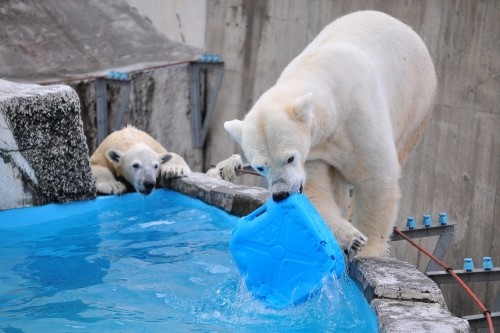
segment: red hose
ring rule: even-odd
[[[465,283],[453,270],[440,260],[431,253],[412,240],[403,233],[396,227],[394,227],[394,232],[406,240],[420,251],[433,260],[439,265],[458,282],[467,293],[479,307],[486,318],[488,324],[488,328],[490,333],[494,333],[493,322],[491,316],[491,312],[488,310],[474,293]]]

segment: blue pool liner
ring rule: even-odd
[[[245,278],[246,286],[253,296],[263,301],[270,307],[281,309],[295,305],[307,299],[321,288],[323,279],[334,274],[339,277],[345,272],[346,267],[343,253],[330,229],[305,195],[301,194],[294,194],[278,203],[270,199],[262,206],[245,217],[240,218],[230,240],[230,250],[240,272]]]

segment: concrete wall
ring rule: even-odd
[[[437,71],[439,84],[433,117],[422,141],[413,152],[403,171],[401,185],[403,193],[398,225],[403,228],[406,215],[420,216],[426,212],[435,216],[441,211],[447,211],[452,221],[458,224],[452,244],[444,260],[452,267],[461,268],[464,257],[473,257],[478,266],[483,256],[492,256],[495,263],[500,264],[500,230],[497,226],[500,219],[500,97],[498,92],[500,85],[500,2],[493,0],[478,1],[426,0],[393,1],[371,0],[320,0],[304,1],[282,0],[260,1],[228,0],[207,0],[205,45],[210,51],[220,53],[226,65],[226,72],[218,100],[216,113],[205,154],[208,160],[217,162],[239,150],[224,131],[222,125],[225,120],[242,117],[261,94],[272,85],[288,62],[301,51],[324,26],[339,16],[356,10],[375,9],[392,15],[413,27],[422,37],[429,49]],[[456,287],[444,287],[444,295],[453,313],[461,315],[476,313],[479,309]],[[498,281],[471,286],[493,311],[500,311],[500,287]],[[393,256],[412,262],[423,270],[428,262],[405,242],[393,245]],[[261,181],[248,176],[242,183],[256,185]],[[432,249],[436,239],[421,241],[426,246]],[[166,12],[169,21],[175,20],[176,12]],[[192,29],[183,25],[181,29]]]
[[[150,19],[154,27],[172,41],[175,41],[202,49],[206,49],[205,39],[206,13],[206,6],[207,2],[204,0],[191,0],[187,1],[179,0],[127,0],[130,6],[136,9],[140,14],[145,16]]]

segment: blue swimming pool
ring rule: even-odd
[[[320,292],[309,300],[297,306],[282,310],[269,309],[249,294],[232,258],[228,244],[237,219],[200,201],[175,192],[160,189],[147,196],[134,193],[121,196],[100,197],[96,200],[31,208],[0,211],[0,330],[6,333],[37,332],[271,332],[298,331],[321,332],[377,332],[376,318],[355,283],[347,277],[336,279],[326,279]]]

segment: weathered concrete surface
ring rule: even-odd
[[[429,333],[464,333],[471,332],[471,328],[467,320],[455,317],[446,309],[436,303],[427,303],[395,300],[375,299],[371,305],[377,315],[379,322],[379,333],[386,333],[416,332]]]
[[[470,332],[470,325],[466,320],[453,316],[447,309],[441,291],[435,283],[408,263],[392,258],[356,258],[349,266],[349,275],[356,280],[363,291],[372,308],[377,314],[379,325],[379,332],[430,332]]]
[[[0,157],[0,178],[2,182],[0,189],[0,209],[4,209],[43,204],[50,202],[62,202],[74,200],[89,199],[95,197],[95,188],[88,161],[88,153],[80,115],[80,106],[77,94],[70,87],[61,85],[46,86],[19,84],[0,79]]]
[[[377,298],[437,303],[444,307],[446,306],[444,299],[438,286],[426,276],[417,270],[411,264],[392,258],[366,258],[361,260],[355,260],[355,264],[351,266],[350,274],[360,283],[367,299],[370,301]]]
[[[233,215],[240,216],[246,215],[258,208],[269,198],[269,192],[263,188],[237,185],[232,184],[232,183],[208,176],[202,173],[193,173],[190,177],[171,179],[161,185],[165,187],[199,199],[209,204],[220,208]]]
[[[142,0],[125,0],[129,4],[141,14],[151,19],[152,23],[157,30],[167,36],[170,40],[175,41],[202,49],[206,49],[205,39],[207,0],[150,0],[146,1]],[[208,53],[214,53],[215,50],[208,49]]]
[[[174,63],[198,58],[201,51],[192,47],[170,41],[156,30],[151,23],[135,11],[124,0],[102,1],[98,0],[80,1],[69,1],[49,0],[45,1],[27,0],[7,0],[0,3],[0,19],[2,30],[0,37],[0,77],[18,81],[42,81],[81,78],[106,73],[109,69],[126,68],[133,70],[129,66],[140,64]]]

